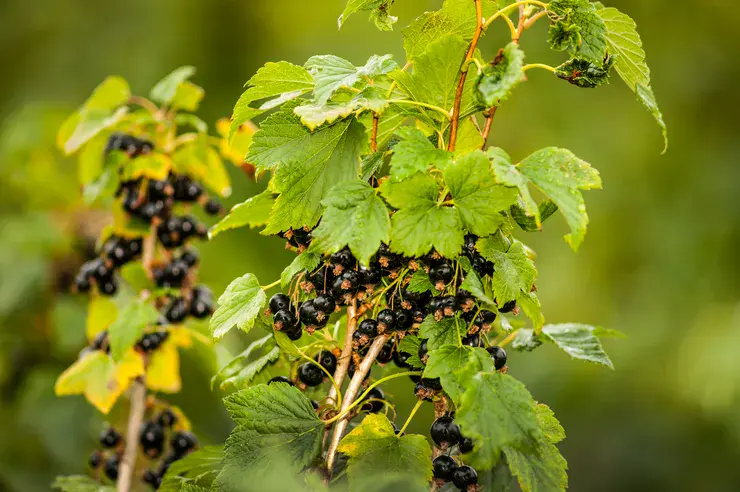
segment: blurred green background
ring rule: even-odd
[[[740,491],[740,391],[740,162],[738,68],[736,51],[740,43],[740,11],[731,0],[692,2],[616,0],[607,3],[633,16],[641,30],[653,74],[653,85],[670,130],[671,147],[663,157],[659,129],[620,81],[598,90],[580,90],[536,70],[497,114],[491,140],[518,158],[550,144],[569,148],[601,170],[606,189],[586,194],[592,224],[579,254],[574,255],[560,237],[567,231],[561,218],[553,219],[544,233],[519,235],[539,253],[538,292],[550,322],[580,321],[625,331],[630,338],[605,342],[617,371],[577,363],[548,345],[531,354],[509,354],[510,373],[528,383],[535,398],[551,405],[569,434],[561,448],[570,465],[571,491]],[[335,28],[342,0],[176,0],[106,2],[6,0],[0,3],[0,210],[0,491],[44,491],[56,474],[82,472],[103,420],[82,398],[56,399],[52,382],[84,345],[85,301],[64,291],[90,246],[84,232],[95,228],[97,215],[81,208],[74,161],[61,158],[52,145],[57,125],[108,74],[124,75],[140,95],[177,65],[192,64],[199,69],[194,80],[208,91],[200,115],[208,122],[229,115],[245,81],[265,62],[283,59],[302,64],[312,54],[335,53],[361,65],[371,53],[392,53],[402,60],[400,33],[378,33],[362,14],[352,18],[341,33]],[[276,278],[290,257],[278,239],[261,237],[254,231],[227,232],[202,248],[203,280],[219,292],[233,278],[251,270],[266,284]],[[184,392],[172,398],[191,416],[197,433],[208,443],[222,440],[231,426],[208,382],[216,363],[202,354],[184,353]],[[522,40],[529,62],[559,63],[564,57],[546,51],[545,25],[537,25]],[[420,12],[437,8],[440,0],[398,0],[395,10],[401,28]],[[234,194],[228,206],[254,194],[259,188],[234,168]],[[402,419],[409,412],[411,384],[405,381],[387,389],[396,399]],[[503,22],[484,38],[481,46],[490,58],[508,34]],[[432,409],[425,409],[410,430],[426,433]],[[234,346],[244,342],[238,336],[226,341]]]

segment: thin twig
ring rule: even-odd
[[[494,117],[497,110],[497,106],[492,106],[485,114],[485,124],[484,129],[482,133],[483,143],[482,150],[485,150],[487,143],[488,138],[492,128],[492,122]]]
[[[355,373],[345,393],[340,411],[346,410],[355,400],[365,378],[369,372],[378,355],[391,335],[383,335],[376,337]],[[336,422],[327,455],[327,470],[330,476],[336,455],[337,449],[349,421],[348,415]]]
[[[153,277],[152,269],[154,262],[156,250],[157,227],[154,220],[150,227],[150,234],[143,239],[142,264],[150,281]]]
[[[134,381],[132,385],[130,398],[131,402],[127,429],[125,449],[120,464],[117,486],[117,492],[129,492],[131,489],[135,470],[140,429],[144,418],[147,391],[143,375]]]
[[[352,351],[352,337],[356,327],[357,322],[356,307],[356,301],[354,298],[347,309],[347,325],[346,336],[344,346],[335,371],[334,377],[337,387],[341,388],[347,373],[351,359]],[[327,399],[327,404],[332,405],[339,403],[337,400],[337,391],[333,386],[329,392]]]
[[[377,152],[377,141],[379,121],[379,117],[377,113],[373,113],[373,122],[371,136],[370,146],[373,153]]]
[[[460,111],[462,101],[462,97],[467,76],[469,63],[474,56],[475,51],[483,29],[482,6],[481,0],[475,0],[476,14],[476,29],[473,38],[464,58],[462,65],[454,102],[451,120],[449,145],[447,146],[448,151],[453,152],[455,148],[459,123]]]

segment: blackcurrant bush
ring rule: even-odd
[[[178,431],[172,436],[170,442],[173,452],[177,455],[181,456],[195,448],[198,442],[196,436],[190,432],[186,431]]]
[[[289,309],[290,305],[290,298],[286,295],[282,293],[279,293],[272,296],[269,302],[269,307],[270,311],[274,314],[281,310]]]
[[[321,368],[315,364],[309,362],[300,366],[298,370],[298,377],[301,382],[307,386],[311,387],[320,385],[323,381],[325,375]]]
[[[285,331],[286,333],[295,331],[297,327],[300,327],[300,322],[296,316],[293,312],[286,309],[283,309],[275,312],[273,320],[275,329],[279,331]]]
[[[96,450],[90,454],[88,460],[88,464],[90,468],[95,469],[99,468],[103,462],[104,457],[100,451]]]
[[[315,359],[325,370],[331,374],[335,372],[337,364],[337,359],[335,355],[331,352],[326,350],[322,350],[315,358]]]
[[[118,456],[114,455],[107,459],[105,463],[104,472],[107,478],[113,481],[117,480],[119,471],[119,467],[120,461]]]
[[[359,325],[357,331],[369,339],[375,338],[378,334],[378,324],[376,320],[372,319],[364,319]]]
[[[162,426],[166,428],[171,428],[177,421],[177,417],[174,412],[170,409],[165,409],[159,414],[157,418],[157,422]]]
[[[470,485],[475,485],[478,481],[478,476],[476,470],[469,466],[465,465],[459,467],[453,472],[452,481],[455,486],[462,491],[466,491]]]
[[[313,304],[316,310],[322,313],[327,317],[331,315],[334,311],[336,307],[336,303],[334,298],[328,294],[321,294],[313,299]]]
[[[441,480],[448,481],[452,479],[453,473],[458,467],[457,463],[451,456],[441,455],[434,459],[433,464],[434,478]]]
[[[454,275],[454,270],[450,264],[446,262],[442,262],[430,268],[429,277],[432,282],[438,290],[443,290],[445,285],[451,281]]]
[[[378,331],[382,331],[383,333],[395,331],[396,327],[396,321],[395,316],[392,310],[388,309],[384,309],[378,313],[377,319],[378,327]]]
[[[488,347],[487,350],[493,359],[495,368],[499,370],[505,366],[507,362],[507,355],[504,349],[498,346]]]
[[[446,449],[457,444],[459,442],[461,435],[459,426],[455,423],[453,418],[449,416],[441,416],[434,421],[431,427],[430,432],[431,437],[435,444],[442,449]]]
[[[381,411],[384,406],[384,402],[380,400],[385,400],[385,396],[383,391],[378,387],[374,387],[369,391],[367,395],[363,400],[369,400],[362,406],[362,410],[371,413],[377,413]],[[368,401],[373,399],[374,401]]]
[[[121,442],[121,438],[120,434],[111,428],[107,428],[101,432],[100,436],[99,441],[102,447],[107,449],[112,448],[116,446]]]
[[[289,386],[294,386],[294,383],[284,376],[276,376],[269,380],[267,384],[278,383],[285,383],[291,385]]]
[[[472,439],[467,437],[461,436],[458,444],[458,448],[460,453],[465,454],[470,452],[474,449],[474,444]]]

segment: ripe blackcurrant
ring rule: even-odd
[[[412,327],[414,322],[413,313],[409,311],[402,309],[398,309],[394,311],[396,326],[398,330],[405,330]]]
[[[96,450],[97,451],[92,452],[88,459],[88,464],[90,468],[95,469],[99,468],[103,462],[103,456],[100,451]]]
[[[393,359],[394,353],[394,344],[392,340],[384,345],[378,355],[376,361],[382,364],[389,362]]]
[[[141,338],[137,344],[137,348],[138,348],[143,352],[148,353],[153,351],[157,349],[165,339],[169,336],[169,332],[155,332],[146,334]]]
[[[198,319],[204,319],[210,316],[214,312],[212,301],[211,299],[204,298],[198,297],[194,297],[191,305],[190,314],[194,317]]]
[[[506,303],[501,307],[499,308],[499,312],[504,313],[508,313],[513,311],[516,307],[516,301],[514,300],[515,301],[510,301]]]
[[[458,304],[464,312],[470,312],[475,306],[475,299],[470,292],[462,289],[458,289],[456,296]]]
[[[112,448],[116,446],[121,442],[121,438],[120,434],[113,429],[109,428],[102,431],[99,440],[100,443],[103,448]]]
[[[199,260],[199,256],[197,252],[192,249],[188,249],[181,254],[179,260],[189,267],[193,267],[197,264]]]
[[[451,456],[441,455],[434,459],[433,464],[434,478],[441,480],[447,481],[451,480],[454,472],[458,467],[457,463]]]
[[[272,296],[269,302],[269,307],[270,311],[274,314],[281,310],[288,309],[290,306],[290,298],[286,295],[282,293],[279,293]]]
[[[422,361],[422,362],[426,363],[428,351],[428,341],[429,340],[426,339],[422,340],[418,348],[418,356]]]
[[[294,386],[294,383],[284,376],[276,376],[269,380],[267,384],[278,383],[285,383],[291,385],[289,386]]]
[[[451,281],[454,275],[454,270],[450,264],[446,262],[442,262],[430,268],[429,275],[430,279],[438,290],[443,290],[445,285]]]
[[[470,452],[474,449],[474,444],[472,439],[467,437],[461,436],[458,444],[458,448],[460,453],[465,454]]]
[[[372,286],[377,284],[381,282],[383,276],[382,271],[379,266],[373,265],[368,266],[370,267],[361,267],[360,272],[362,279],[362,285]]]
[[[434,421],[430,430],[430,434],[433,441],[442,449],[446,449],[458,443],[461,436],[459,426],[455,423],[453,418],[449,416],[441,416]]]
[[[392,310],[388,309],[384,309],[378,313],[377,319],[378,327],[378,331],[384,333],[394,331],[396,328],[396,321],[395,316]]]
[[[205,212],[210,215],[218,215],[223,211],[223,207],[221,205],[218,201],[214,199],[209,199],[206,203],[204,207]]]
[[[495,368],[499,370],[505,366],[507,362],[507,355],[504,349],[498,346],[488,347],[487,350],[493,359]]]
[[[300,381],[307,386],[311,387],[320,385],[323,382],[324,374],[320,367],[313,363],[308,362],[300,366],[298,370],[298,376]]]
[[[373,387],[368,393],[364,400],[375,400],[373,401],[369,401],[362,406],[362,410],[371,413],[377,413],[381,411],[384,406],[384,402],[380,400],[385,400],[385,396],[383,391],[378,387]]]
[[[453,473],[452,480],[454,485],[459,489],[463,491],[466,491],[470,485],[477,484],[478,480],[478,476],[476,470],[469,466],[465,465],[457,468]]]
[[[118,284],[116,280],[112,278],[104,283],[99,284],[99,290],[101,294],[108,296],[114,296],[118,289]]]
[[[336,303],[334,299],[331,295],[327,294],[321,294],[313,299],[313,304],[316,310],[322,313],[327,317],[331,315],[334,311],[336,307]]]
[[[407,368],[411,367],[407,362],[408,358],[412,355],[405,352],[395,351],[393,354],[393,360],[397,367],[402,368]]]
[[[113,481],[117,480],[119,471],[119,466],[120,462],[117,455],[112,455],[105,463],[104,472],[107,478]]]
[[[339,265],[345,269],[351,268],[355,263],[356,261],[349,248],[344,248],[336,253],[334,253],[330,256],[330,260],[333,265]]]
[[[359,349],[368,345],[370,341],[368,337],[364,335],[357,329],[352,336],[353,345],[355,349]]]
[[[139,441],[146,455],[152,458],[158,457],[162,452],[164,445],[164,427],[157,422],[147,422],[142,427]]]
[[[442,386],[439,378],[422,378],[421,381],[426,387],[436,391],[442,390]]]
[[[464,345],[472,347],[480,347],[482,346],[482,342],[479,334],[475,333],[476,334],[469,335],[463,338],[461,342],[463,346]]]
[[[176,455],[181,456],[190,451],[197,445],[198,441],[195,435],[187,431],[178,431],[172,437],[170,443],[173,451]]]
[[[188,304],[185,298],[181,297],[174,297],[170,302],[165,312],[165,316],[170,323],[176,324],[181,322],[187,317],[188,311]]]
[[[486,275],[492,276],[494,272],[494,265],[492,262],[488,261],[479,254],[475,253],[477,254],[471,256],[471,264],[474,270],[482,277]]]
[[[142,474],[142,481],[147,484],[151,485],[153,488],[157,489],[161,483],[162,477],[154,470],[150,469],[146,469]]]
[[[300,322],[296,316],[293,312],[286,309],[278,310],[274,315],[274,326],[276,330],[281,331],[285,331],[286,333],[295,331],[296,328],[300,326]]]
[[[359,325],[357,331],[369,339],[375,338],[378,334],[378,324],[376,320],[372,319],[364,319]]]
[[[316,327],[325,325],[327,319],[324,313],[316,309],[313,299],[302,304],[299,310],[300,320],[304,325]]]
[[[482,310],[475,318],[474,324],[480,328],[487,330],[491,328],[491,324],[496,320],[496,314],[491,311],[487,310]]]
[[[162,426],[166,428],[171,428],[177,421],[177,417],[174,412],[170,409],[166,409],[161,412],[157,418],[157,422]]]
[[[326,350],[322,350],[316,357],[315,359],[325,370],[331,374],[335,372],[337,364],[337,359],[335,355],[331,352]]]
[[[446,296],[439,298],[440,308],[443,317],[450,317],[454,316],[459,307],[459,305],[456,296]]]

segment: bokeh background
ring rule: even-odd
[[[606,189],[586,194],[592,223],[581,251],[575,256],[560,237],[567,231],[561,218],[551,220],[543,233],[520,235],[538,252],[539,292],[549,322],[580,321],[625,331],[628,339],[606,341],[616,372],[573,361],[549,345],[529,354],[510,354],[510,373],[528,383],[536,399],[549,403],[569,433],[561,448],[569,463],[572,491],[740,491],[740,195],[739,80],[740,12],[731,0],[693,2],[614,0],[608,3],[632,15],[639,25],[653,72],[653,85],[671,132],[670,150],[663,156],[659,129],[620,81],[598,90],[580,90],[536,70],[497,114],[491,140],[519,159],[544,145],[568,147],[601,170]],[[0,303],[0,491],[45,491],[55,475],[82,472],[103,420],[82,398],[56,399],[52,383],[84,344],[85,301],[65,291],[71,276],[85,257],[89,244],[84,238],[99,216],[81,207],[74,160],[62,158],[52,145],[56,127],[67,112],[82,103],[92,89],[108,74],[123,75],[143,95],[155,81],[180,64],[197,66],[195,81],[208,92],[199,114],[208,122],[229,115],[245,81],[265,62],[284,59],[301,64],[312,54],[335,53],[361,65],[371,53],[392,53],[402,60],[400,32],[379,33],[359,14],[338,33],[335,20],[343,7],[342,0],[176,0],[104,2],[38,0],[0,2]],[[282,242],[247,230],[226,233],[202,248],[202,279],[219,293],[232,278],[252,270],[266,283],[277,277],[291,255],[281,252]],[[205,442],[221,442],[231,426],[208,382],[219,362],[204,354],[184,353],[184,391],[173,398],[192,417],[196,431]],[[546,52],[544,24],[529,31],[522,42],[530,62],[560,63],[561,55]],[[401,28],[420,12],[438,8],[440,0],[399,0],[395,8]],[[260,187],[234,168],[234,194],[228,206],[254,194]],[[411,403],[411,387],[405,382],[388,388],[404,417]],[[484,38],[482,47],[490,57],[506,38],[503,22]],[[425,432],[432,416],[429,408],[413,423],[411,431]],[[235,350],[246,338],[232,337],[222,351]]]

